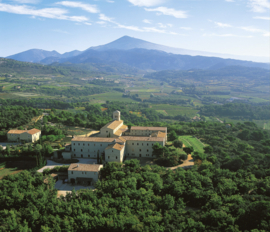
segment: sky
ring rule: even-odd
[[[264,0],[88,0],[76,1],[38,0],[0,0],[0,57],[6,57],[30,49],[36,48],[50,51],[55,50],[62,53],[74,50],[82,51],[90,47],[105,44],[126,35],[159,44],[174,47],[195,50],[236,55],[268,57],[270,52],[270,0]]]

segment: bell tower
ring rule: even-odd
[[[118,111],[114,111],[113,114],[113,119],[117,121],[120,121],[121,119],[121,115],[120,111],[116,110]]]

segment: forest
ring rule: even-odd
[[[115,163],[111,163],[101,170],[102,180],[97,182],[96,191],[86,190],[78,192],[73,191],[64,198],[57,199],[53,180],[48,176],[43,176],[40,172],[33,175],[27,171],[11,176],[6,176],[0,183],[0,231],[111,231],[153,231],[157,232],[192,231],[269,231],[270,225],[270,181],[269,177],[257,179],[249,170],[242,169],[235,172],[224,169],[219,169],[209,163],[203,163],[200,167],[189,170],[178,169],[173,171],[157,166],[149,166],[141,167],[137,160],[125,161],[125,166]],[[44,178],[50,181],[44,182]]]
[[[269,104],[261,105],[255,105],[240,103],[226,103],[228,104],[220,105],[205,105],[200,108],[200,114],[204,116],[228,117],[233,118],[231,119],[258,120],[269,120],[270,118],[270,106]]]
[[[37,109],[31,107],[15,106],[6,106],[2,105],[4,106],[0,106],[0,130],[6,129],[19,127],[28,123],[31,122],[32,118],[41,114],[41,112]],[[25,128],[20,128],[23,129]]]

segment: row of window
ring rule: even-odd
[[[149,144],[148,142],[146,145],[149,146]],[[150,144],[151,145],[153,146],[155,144],[151,143],[153,144]],[[132,143],[132,145],[135,145],[135,143]],[[142,143],[142,147],[144,144],[145,143]],[[138,142],[137,145],[140,145]]]
[[[82,174],[87,174],[87,172],[82,172]],[[73,174],[73,171],[71,171],[71,174]],[[94,175],[96,175],[96,172],[94,172]]]
[[[108,156],[108,159],[110,159],[110,156]],[[116,155],[116,160],[118,158]]]
[[[84,158],[83,154],[81,154],[81,158]],[[74,157],[76,157],[76,154],[74,154]],[[88,158],[90,158],[90,155],[88,155]],[[96,157],[96,155],[93,156]]]
[[[80,143],[78,143],[78,146],[80,146]],[[77,144],[73,143],[74,146]],[[82,145],[85,146],[84,142]],[[102,143],[99,145],[102,146]],[[90,146],[89,142],[88,145],[89,146]],[[95,143],[94,146],[96,145]]]

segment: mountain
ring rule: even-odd
[[[185,55],[180,55],[168,53],[162,51],[154,50],[141,49],[121,50],[107,50],[101,51],[89,49],[77,56],[66,59],[59,60],[60,63],[64,63],[67,62],[75,64],[86,63],[102,63],[107,64],[120,63],[124,64],[143,70],[153,70],[157,71],[166,70],[177,70],[200,69],[217,69],[228,66],[241,66],[262,68],[269,69],[269,64],[252,62],[250,61],[245,61],[230,59],[225,59],[214,57],[195,56]]]
[[[229,58],[259,62],[269,63],[269,57],[264,57],[244,56],[240,56],[228,54],[224,54],[214,53],[202,51],[191,50],[179,48],[175,48],[167,46],[157,44],[146,41],[139,39],[127,36],[124,36],[114,41],[104,45],[88,48],[91,50],[103,51],[112,50],[128,50],[138,48],[153,50],[163,51],[169,53],[185,55],[198,56],[218,57],[223,58]]]
[[[61,54],[56,51],[48,51],[40,49],[32,49],[13,55],[9,56],[6,58],[13,59],[19,61],[37,63],[39,63],[41,60],[48,59],[47,64],[57,61],[62,58],[67,58],[71,57],[76,56],[82,53],[81,51],[76,50],[62,54]]]
[[[29,62],[38,63],[43,59],[47,57],[57,57],[61,55],[56,51],[47,51],[39,49],[31,49],[14,55],[9,56],[6,58],[13,59],[19,61]]]

